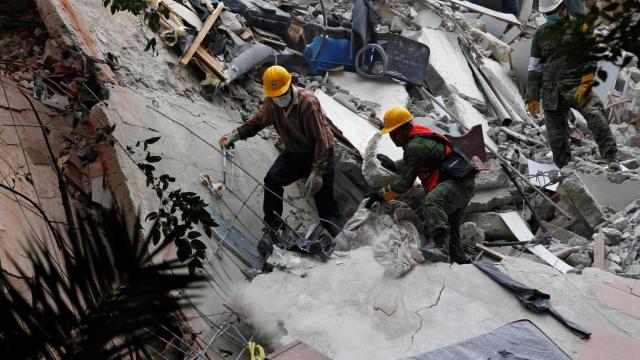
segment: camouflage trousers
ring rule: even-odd
[[[549,144],[553,154],[553,159],[556,165],[561,168],[567,165],[571,160],[572,156],[571,154],[568,121],[569,109],[574,108],[584,116],[598,146],[601,157],[608,161],[616,160],[617,148],[616,143],[605,117],[603,105],[601,101],[596,94],[592,94],[589,100],[584,106],[580,106],[575,99],[575,95],[576,89],[575,89],[560,94],[558,98],[557,110],[545,110],[544,117]]]
[[[426,236],[434,240],[436,246],[448,251],[451,262],[464,263],[468,260],[465,254],[461,243],[460,228],[465,210],[474,194],[475,182],[474,177],[465,179],[453,180],[447,180],[438,184],[435,188],[426,195],[423,211]]]

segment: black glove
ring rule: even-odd
[[[380,162],[383,167],[393,172],[397,172],[398,170],[393,160],[387,156],[383,154],[377,154],[376,156],[377,158]]]
[[[373,205],[374,203],[381,202],[379,203],[384,202],[384,197],[380,194],[377,191],[366,196],[365,198],[369,198],[365,204],[365,208],[370,209]]]

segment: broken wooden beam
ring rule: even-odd
[[[196,50],[194,58],[192,58],[193,63],[201,69],[204,73],[209,74],[213,74],[217,77],[223,82],[227,79],[224,69],[224,65],[216,58],[207,52],[206,50],[199,46]],[[174,23],[168,20],[161,16],[160,21],[161,25],[165,27],[170,30],[175,30],[178,26]]]
[[[497,251],[494,250],[479,243],[475,243],[474,246],[476,249],[481,251],[485,254],[499,261],[503,260],[505,256]]]
[[[172,0],[161,0],[160,5],[166,6],[170,11],[191,25],[199,31],[201,30],[203,26],[202,22],[194,12],[190,9],[182,4],[176,2]]]
[[[196,57],[213,70],[213,71],[223,82],[227,80],[227,76],[225,74],[224,67],[222,63],[218,59],[213,56],[206,50],[199,46],[195,54]]]
[[[200,47],[200,45],[217,19],[224,7],[224,3],[219,3],[214,11],[207,19],[189,47],[182,56],[179,61],[179,66],[186,66],[192,57]]]

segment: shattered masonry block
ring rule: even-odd
[[[464,221],[468,222],[472,222],[476,224],[478,228],[483,230],[485,235],[486,240],[511,240],[515,241],[517,240],[511,230],[507,227],[498,212],[481,212],[479,213],[470,213],[465,217]]]
[[[605,236],[605,244],[610,246],[611,245],[616,245],[622,241],[623,239],[622,233],[618,230],[613,228],[603,228],[599,231]]]
[[[590,227],[594,228],[598,226],[604,219],[605,214],[585,185],[580,180],[575,174],[572,174],[566,178],[558,188],[558,192],[563,196],[568,197],[573,203],[576,209],[589,225]]]

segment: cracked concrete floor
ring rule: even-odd
[[[595,335],[588,341],[580,340],[550,315],[537,315],[524,308],[511,293],[504,289],[472,265],[421,264],[402,278],[383,278],[383,267],[375,261],[370,247],[365,247],[335,256],[327,264],[314,264],[303,278],[278,270],[270,274],[258,276],[239,297],[251,321],[256,325],[263,339],[275,347],[299,338],[334,359],[395,359],[424,352],[479,335],[519,319],[530,319],[572,357],[578,359],[588,359],[596,347],[604,354],[619,351],[616,356],[604,358],[633,359],[640,339],[640,319],[625,309],[616,309],[614,303],[602,303],[596,289],[603,284],[615,284],[626,279],[591,268],[585,270],[584,275],[562,275],[551,267],[522,258],[506,258],[498,268],[517,280],[551,295],[551,303],[561,314],[593,331]],[[397,305],[397,311],[390,316],[374,309],[373,304]],[[629,300],[640,304],[640,296],[629,295]],[[271,325],[280,321],[281,325],[278,329]],[[627,345],[615,347],[615,343]]]

